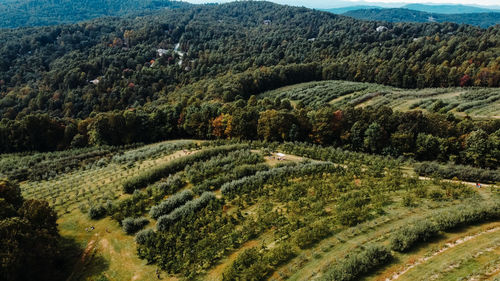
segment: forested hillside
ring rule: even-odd
[[[12,119],[35,112],[49,112],[52,116],[85,118],[93,111],[99,112],[134,107],[168,94],[177,87],[226,72],[237,73],[265,66],[300,64],[317,62],[306,75],[312,79],[343,79],[384,84],[407,88],[439,86],[498,86],[500,80],[498,56],[499,40],[499,27],[484,29],[454,24],[419,24],[407,23],[389,24],[384,32],[375,31],[380,23],[359,21],[349,18],[301,8],[289,7],[263,2],[243,2],[216,6],[201,6],[194,8],[169,10],[155,16],[147,16],[135,19],[103,19],[72,25],[0,31],[0,89],[2,96],[0,103],[0,116]],[[178,51],[174,52],[176,43],[180,43]]]
[[[383,21],[396,22],[451,22],[461,24],[466,24],[478,26],[485,28],[498,24],[500,24],[500,12],[476,13],[450,14],[431,13],[401,8],[394,8],[392,9],[361,9],[349,11],[342,15],[353,17],[359,19]]]
[[[165,8],[173,8],[181,6],[188,6],[188,4],[167,0],[108,0],[106,1],[92,0],[3,0],[0,3],[0,28],[9,28],[35,26],[53,25],[65,23],[72,23],[107,16],[114,16],[137,15]]]
[[[312,110],[301,105],[292,106],[288,100],[256,99],[253,95],[290,84],[323,79],[344,79],[404,87],[498,86],[500,82],[499,26],[486,29],[454,24],[387,24],[387,30],[377,32],[380,23],[360,21],[351,18],[300,8],[281,6],[265,2],[239,2],[229,4],[170,10],[157,15],[133,19],[102,19],[73,25],[0,31],[1,51],[0,73],[1,93],[0,152],[33,150],[46,151],[94,145],[121,145],[139,142],[150,142],[181,137],[255,139],[283,141],[306,141],[375,153],[416,156],[422,159],[452,160],[457,163],[473,161],[477,166],[496,167],[498,149],[494,149],[498,141],[498,122],[462,120],[446,115],[396,112],[388,108],[355,110],[349,106],[333,107],[326,105]],[[472,154],[467,154],[468,138],[475,135],[487,138],[489,142]],[[418,140],[428,147],[419,152],[415,144]]]

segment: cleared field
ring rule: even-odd
[[[420,109],[428,111],[444,113],[449,112],[462,116],[467,115],[479,118],[500,118],[500,90],[496,88],[435,88],[406,90],[375,84],[332,80],[328,81],[312,82],[288,86],[261,94],[261,98],[267,97],[273,99],[277,97],[282,99],[287,98],[294,102],[302,101],[306,105],[314,107],[330,103],[335,106],[343,106],[347,105],[356,106],[388,106],[394,109],[404,111],[414,109]]]

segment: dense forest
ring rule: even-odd
[[[165,0],[110,0],[106,1],[90,0],[8,0],[2,0],[0,3],[0,9],[2,12],[0,15],[0,28],[9,28],[35,26],[55,25],[65,23],[73,23],[90,19],[108,16],[115,16],[138,15],[158,10],[164,8],[175,8],[181,6],[188,6],[189,4],[175,1]]]
[[[102,19],[73,25],[7,30],[0,30],[0,93],[0,117],[14,119],[38,112],[60,117],[85,118],[92,113],[136,107],[169,94],[175,89],[204,78],[213,78],[226,73],[241,73],[249,69],[259,71],[261,67],[284,66],[316,62],[316,67],[303,75],[315,79],[340,79],[380,83],[405,88],[455,86],[498,86],[500,82],[498,54],[499,27],[492,27],[487,29],[457,24],[420,24],[408,23],[386,24],[388,30],[379,33],[376,29],[381,23],[360,21],[323,12],[262,2],[241,2],[230,4],[168,10],[153,16],[130,19]],[[244,89],[246,95],[256,94],[252,89]],[[291,79],[282,83],[296,83]]]
[[[500,13],[498,12],[453,14],[447,14],[431,13],[401,8],[393,8],[389,9],[363,9],[348,11],[342,15],[353,17],[358,19],[382,21],[397,22],[451,22],[461,24],[466,24],[478,26],[485,28],[498,24],[500,24]]]
[[[131,19],[101,19],[79,24],[37,28],[0,30],[0,39],[3,46],[0,51],[0,152],[11,152],[32,150],[47,151],[96,145],[119,145],[185,137],[208,139],[220,138],[255,139],[270,141],[307,141],[325,145],[335,145],[354,150],[397,156],[404,155],[423,160],[451,161],[485,167],[497,167],[499,131],[499,121],[477,121],[457,119],[450,115],[393,112],[390,108],[371,109],[335,108],[325,105],[313,110],[301,104],[292,105],[288,100],[256,99],[253,95],[289,84],[324,79],[342,79],[377,83],[401,87],[478,86],[498,86],[500,82],[499,26],[486,29],[448,23],[413,24],[407,23],[387,24],[387,30],[377,31],[379,23],[360,21],[323,12],[262,2],[239,2],[222,5],[212,5],[168,10],[153,16]]]

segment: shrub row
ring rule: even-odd
[[[158,167],[154,168],[139,175],[127,181],[123,185],[123,190],[127,193],[132,193],[134,190],[142,188],[161,179],[184,169],[186,165],[211,158],[212,157],[219,154],[226,153],[236,150],[243,149],[249,146],[245,145],[231,145],[227,146],[224,146],[207,149],[198,152],[194,154],[177,159],[171,161]]]
[[[360,276],[367,273],[380,266],[389,262],[392,258],[392,254],[388,248],[378,245],[370,245],[360,252],[349,256],[340,263],[335,264],[335,265],[327,270],[321,279],[323,281],[342,281],[359,280]]]
[[[427,220],[419,220],[411,223],[395,232],[391,237],[391,248],[396,251],[403,252],[407,251],[414,245],[419,242],[425,242],[434,237],[438,234],[439,230],[435,224]]]
[[[437,176],[448,179],[457,178],[461,180],[475,182],[475,181],[486,182],[491,183],[500,182],[500,171],[470,167],[470,166],[448,164],[446,165],[441,165],[437,163],[433,162],[425,162],[415,166],[415,172],[422,176]]]
[[[186,183],[183,176],[181,171],[181,173],[177,173],[173,175],[171,175],[164,181],[162,181],[157,184],[152,188],[155,201],[161,200],[165,195],[170,194],[176,193],[179,190],[186,185]]]
[[[391,248],[396,251],[404,252],[410,249],[416,244],[420,242],[426,241],[436,236],[441,231],[449,230],[458,227],[470,225],[487,221],[492,221],[500,219],[500,204],[497,202],[493,203],[487,204],[480,206],[476,204],[462,204],[434,212],[430,216],[426,218],[409,224],[393,233],[391,237]]]
[[[101,147],[103,148],[83,149],[79,149],[71,150],[65,153],[60,153],[56,152],[50,153],[39,153],[29,156],[6,155],[0,162],[0,177],[4,176],[14,180],[22,181],[27,180],[31,180],[35,181],[56,176],[58,174],[68,172],[75,169],[83,167],[100,159],[107,157],[120,149],[117,147]]]
[[[136,234],[134,239],[137,244],[142,245],[143,245],[148,241],[152,240],[152,239],[155,234],[154,230],[150,228],[148,229],[141,230]]]
[[[122,222],[122,227],[124,231],[128,234],[132,234],[140,230],[144,227],[149,223],[149,219],[142,217],[138,218],[134,218],[128,217],[129,218],[125,218]]]
[[[199,198],[189,201],[185,204],[175,209],[168,214],[160,217],[157,222],[157,231],[167,231],[169,227],[181,218],[192,214],[204,207],[216,198],[214,193],[210,192],[204,192]]]
[[[223,281],[238,280],[266,280],[270,273],[278,267],[296,256],[296,252],[290,243],[282,243],[269,250],[265,250],[259,251],[256,247],[244,250],[228,268],[223,272]]]
[[[231,152],[226,155],[220,155],[213,157],[207,161],[203,162],[196,162],[190,166],[186,166],[185,170],[185,174],[187,178],[191,183],[195,185],[200,183],[211,176],[230,171],[235,167],[244,164],[256,164],[264,160],[261,154],[253,153],[248,149]]]
[[[124,163],[135,162],[147,159],[153,158],[161,154],[169,154],[181,149],[188,149],[195,148],[197,144],[192,141],[188,140],[179,140],[181,141],[163,143],[154,145],[150,145],[146,146],[136,149],[117,154],[113,156],[112,161],[116,163]]]
[[[192,188],[196,194],[202,194],[203,192],[212,190],[217,188],[223,185],[228,182],[244,177],[250,176],[260,171],[264,171],[269,169],[268,165],[264,163],[260,163],[256,165],[251,164],[247,164],[235,167],[233,170],[227,173],[224,173],[219,176],[215,178],[206,180]]]
[[[496,203],[491,204],[462,206],[462,205],[438,211],[433,217],[436,223],[438,228],[443,231],[453,229],[458,227],[465,226],[488,221],[494,221],[500,219],[500,204]]]
[[[155,219],[159,218],[160,216],[168,214],[180,206],[193,199],[194,193],[190,190],[184,190],[184,191],[177,193],[163,201],[159,204],[151,208],[150,212],[150,216]]]
[[[257,172],[255,175],[245,177],[227,183],[222,186],[221,189],[222,194],[229,197],[233,197],[238,194],[246,193],[260,188],[267,183],[274,183],[282,181],[284,177],[293,176],[300,176],[318,173],[338,171],[342,167],[336,167],[333,163],[323,162],[317,163],[303,163],[296,165],[279,167],[264,171]]]

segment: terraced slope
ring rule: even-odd
[[[58,209],[60,217],[58,222],[62,236],[77,242],[83,251],[75,256],[75,266],[70,280],[149,280],[158,274],[164,280],[194,279],[205,280],[331,280],[337,268],[353,262],[353,257],[365,255],[368,249],[388,249],[389,258],[378,265],[364,264],[367,270],[355,273],[345,280],[383,280],[390,278],[401,280],[415,280],[415,276],[430,280],[448,280],[465,277],[492,278],[497,275],[499,228],[497,208],[482,220],[463,222],[459,228],[438,230],[430,240],[410,245],[410,251],[400,251],[393,247],[394,233],[420,221],[442,217],[439,212],[449,210],[471,210],[470,206],[495,206],[499,200],[496,185],[478,189],[467,183],[421,178],[412,175],[407,168],[411,164],[388,158],[304,144],[229,143],[177,141],[116,151],[85,167],[71,170],[43,180],[32,179],[22,183],[23,193],[29,198],[43,196]],[[145,218],[147,225],[132,225],[124,218]],[[128,182],[133,182],[136,189],[131,195],[123,189]],[[91,220],[89,210],[100,210],[104,212]],[[126,228],[130,233],[140,230],[135,236],[126,234]],[[439,271],[439,266],[445,266],[448,271]]]
[[[500,90],[493,88],[444,88],[405,90],[376,84],[332,80],[299,84],[282,88],[264,93],[259,97],[280,98],[287,98],[295,102],[302,101],[305,105],[316,106],[329,103],[338,106],[350,105],[355,106],[380,106],[385,105],[397,110],[421,109],[441,113],[451,112],[458,115],[468,115],[479,118],[500,118]]]

